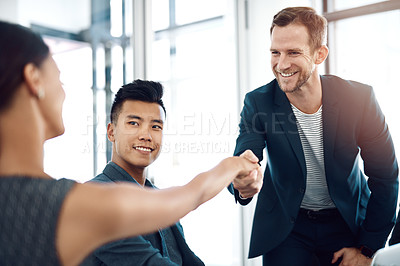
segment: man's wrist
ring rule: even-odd
[[[369,258],[372,258],[375,252],[373,250],[366,246],[363,245],[358,248],[363,255]]]
[[[245,200],[249,198],[243,197],[240,193],[240,191],[238,194],[240,199]]]

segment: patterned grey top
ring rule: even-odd
[[[306,179],[306,189],[304,197],[301,204],[302,208],[313,210],[319,210],[323,209],[336,208],[330,196],[326,179],[324,159],[323,124],[322,115],[323,109],[322,104],[318,111],[312,114],[308,114],[304,113],[292,104],[291,105],[293,112],[296,118],[296,122],[304,154],[306,165],[306,170],[307,174]]]
[[[65,179],[58,180],[42,178],[18,177],[0,177],[0,265],[11,265],[15,266],[24,265],[60,265],[56,247],[56,230],[59,213],[65,197],[72,187],[77,182]]]

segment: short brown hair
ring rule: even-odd
[[[300,24],[305,26],[309,34],[309,41],[310,45],[313,50],[320,48],[325,43],[327,31],[327,20],[323,17],[317,14],[313,8],[309,7],[289,7],[280,11],[274,16],[272,24],[270,30],[270,34],[272,34],[273,28],[276,26],[284,27],[290,24]]]

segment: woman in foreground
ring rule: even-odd
[[[172,224],[192,210],[216,195],[235,178],[260,175],[258,159],[249,151],[240,157],[231,157],[222,161],[212,169],[198,175],[187,185],[163,190],[146,190],[133,185],[123,184],[80,184],[68,179],[54,180],[43,171],[43,145],[46,140],[63,134],[62,107],[65,95],[59,77],[59,71],[42,39],[31,31],[21,26],[0,21],[0,208],[3,212],[0,216],[0,265],[77,265],[95,248],[110,241],[135,235],[144,234]]]

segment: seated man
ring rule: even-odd
[[[159,82],[136,80],[132,83],[122,86],[116,95],[111,110],[111,121],[108,125],[107,132],[108,139],[112,142],[112,159],[106,166],[102,173],[95,177],[92,181],[103,182],[118,182],[122,181],[135,183],[140,186],[155,188],[146,177],[146,167],[155,161],[160,154],[163,135],[163,126],[166,114],[165,108],[162,101],[163,87]],[[192,252],[185,241],[181,225],[178,223],[168,228],[161,229],[154,233],[126,239],[105,245],[98,249],[85,261],[84,265],[154,265],[158,266],[167,265],[205,265],[202,261]]]

